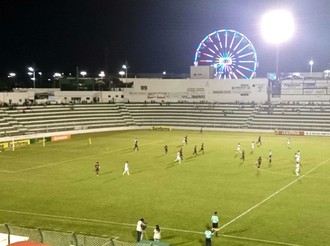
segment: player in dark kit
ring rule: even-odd
[[[96,161],[95,168],[95,172],[98,177],[99,174],[100,166],[98,161],[97,163]]]
[[[134,140],[134,145],[133,152],[136,148],[137,152],[139,150],[138,145],[138,140],[136,137]]]
[[[244,163],[245,159],[245,151],[243,149],[241,156],[241,159]]]
[[[200,153],[201,151],[204,155],[204,142],[203,144],[202,142],[201,147],[199,151]]]
[[[197,145],[195,145],[194,148],[193,155],[196,156],[197,156]]]
[[[262,145],[261,140],[261,135],[260,137],[259,135],[258,140],[256,143],[259,148],[259,145]]]
[[[179,151],[181,160],[183,160],[183,151],[181,147]]]
[[[164,150],[166,155],[168,152],[168,147],[165,143]]]
[[[259,157],[256,164],[258,170],[259,170],[261,166],[262,160],[261,156],[259,156]]]

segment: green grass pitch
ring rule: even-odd
[[[162,131],[140,130],[74,135],[71,140],[59,142],[47,143],[45,147],[38,143],[12,151],[0,152],[0,223],[36,228],[53,229],[96,235],[118,236],[121,241],[135,242],[135,224],[142,216],[148,223],[147,234],[151,239],[154,226],[159,223],[162,233],[162,241],[177,245],[203,245],[205,227],[211,224],[210,218],[214,211],[218,212],[220,219],[220,237],[212,237],[215,245],[329,245],[330,239],[330,163],[329,138],[292,136],[291,148],[286,147],[287,136],[262,133],[262,144],[251,153],[251,142],[258,139],[259,133],[245,133],[200,131]],[[301,153],[301,174],[297,177],[294,173],[294,154],[298,149]],[[245,151],[246,160],[243,162],[235,153],[238,142]],[[196,157],[192,156],[194,146],[200,147],[201,143],[205,143],[205,154],[198,153]],[[177,152],[182,146],[184,159],[181,164],[174,162]],[[131,176],[122,175],[125,160],[129,162]],[[260,155],[263,160],[260,172],[256,169],[255,163]],[[94,167],[97,160],[100,164],[100,176],[95,176]],[[135,137],[139,140],[139,151],[133,151],[133,141]],[[268,153],[271,148],[273,154],[272,165],[268,166]],[[188,144],[183,146],[183,137],[188,135]],[[164,154],[164,144],[169,146],[168,155]],[[92,137],[92,146],[88,144],[88,137]]]

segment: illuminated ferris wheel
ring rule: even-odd
[[[257,66],[257,55],[253,45],[246,36],[237,31],[225,29],[223,30],[219,30],[212,33],[207,36],[202,40],[197,49],[195,54],[194,65],[199,66],[206,65],[214,67],[214,78],[225,79],[250,79],[254,77]]]

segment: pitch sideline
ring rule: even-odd
[[[81,218],[65,216],[60,216],[45,214],[26,212],[10,210],[0,209],[0,212],[13,213],[25,215],[30,215],[35,216],[52,218],[57,219],[71,220],[88,222],[93,223],[107,224],[118,225],[127,227],[131,227],[135,228],[135,224],[124,223],[108,221],[99,220],[93,219]],[[295,244],[280,242],[267,240],[252,238],[243,237],[227,235],[223,234],[219,234],[219,238],[220,237],[235,239],[254,242],[264,243],[276,245],[289,246],[300,246],[296,244]],[[198,231],[196,231],[180,229],[162,227],[164,231],[165,230],[184,233],[187,233],[203,235],[205,233]]]

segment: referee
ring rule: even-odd
[[[215,235],[218,236],[218,230],[217,230],[218,228],[219,218],[216,211],[215,211],[211,218],[212,226],[212,230],[215,231]]]

